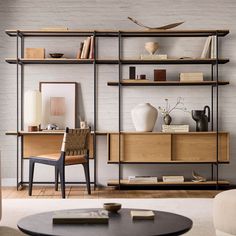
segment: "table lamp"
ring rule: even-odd
[[[35,90],[30,90],[25,93],[24,104],[24,120],[26,125],[28,125],[28,131],[30,132],[39,130],[39,125],[41,124],[42,114],[42,101],[41,94],[39,91]]]

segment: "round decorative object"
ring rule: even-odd
[[[163,118],[165,125],[170,125],[172,120],[171,116],[168,114],[166,114]]]
[[[53,58],[60,58],[65,54],[59,53],[49,53],[49,55]]]
[[[154,107],[149,103],[142,103],[133,108],[131,112],[133,124],[134,124],[136,131],[147,132],[151,132],[153,129],[155,125],[156,119],[157,121],[158,112],[156,108]]]
[[[236,218],[236,213],[235,209],[236,205],[236,190],[234,189],[230,190],[224,191],[216,195],[214,199],[213,206],[213,222],[215,227],[216,233],[217,236],[224,236],[222,235],[228,236],[232,236],[236,235],[236,226],[235,222]]]
[[[110,212],[118,212],[121,208],[121,204],[119,203],[104,203],[103,206],[104,209]]]
[[[152,55],[156,52],[159,47],[159,44],[156,42],[146,42],[145,44],[145,48],[150,54],[151,55]]]

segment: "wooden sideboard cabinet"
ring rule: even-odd
[[[178,133],[156,133],[158,132],[146,133],[128,132],[120,134],[120,161],[126,163],[171,163],[175,162],[192,163],[216,163],[217,161],[216,149],[217,141],[217,137],[216,132],[200,132]],[[108,163],[115,163],[119,162],[119,133],[110,133],[108,136]],[[218,162],[227,163],[229,162],[229,133],[221,132],[219,134],[218,145]]]

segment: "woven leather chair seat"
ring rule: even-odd
[[[85,155],[79,155],[67,156],[66,154],[65,159],[65,165],[77,164],[81,164],[86,162],[86,160]],[[55,153],[51,154],[46,154],[37,156],[37,158],[42,158],[46,159],[55,160],[55,161],[59,160],[61,153]]]

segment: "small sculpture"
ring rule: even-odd
[[[151,54],[149,55],[154,55],[154,54],[157,50],[159,47],[158,43],[156,42],[146,42],[145,45],[145,49]]]
[[[60,128],[55,124],[48,124],[47,126],[47,130],[57,130]]]
[[[150,27],[143,24],[134,19],[135,18],[128,17],[129,21],[130,20],[137,25],[141,26],[142,27],[146,28],[150,30],[165,30],[174,28],[184,23],[185,22],[179,22],[166,25],[159,27]]]
[[[194,171],[192,171],[192,174],[193,180],[191,181],[196,182],[205,182],[206,180],[206,178],[205,178]]]
[[[208,122],[210,122],[210,108],[209,106],[205,106],[203,110],[192,110],[192,117],[195,122],[196,120],[196,131],[199,132],[208,131]],[[206,114],[207,111],[207,116]]]

